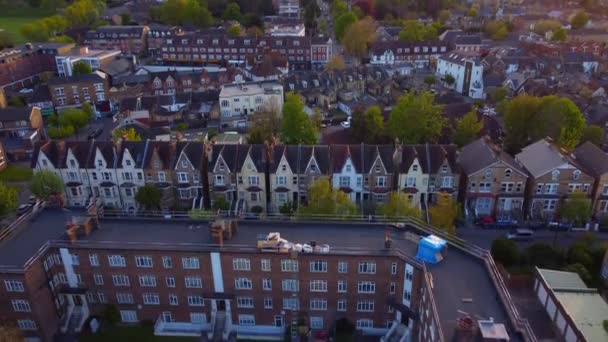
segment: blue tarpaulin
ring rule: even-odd
[[[447,246],[447,242],[444,240],[434,235],[430,235],[419,240],[418,251],[416,257],[417,259],[428,263],[435,264],[443,259],[442,252]]]

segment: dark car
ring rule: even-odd
[[[100,136],[103,132],[104,131],[100,128],[97,128],[88,135],[87,139],[89,140],[94,139]]]
[[[19,217],[23,215],[32,209],[32,205],[30,204],[23,204],[19,206],[17,210],[17,216]]]

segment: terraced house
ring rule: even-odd
[[[265,211],[267,207],[267,190],[266,181],[267,153],[265,145],[250,145],[237,149],[237,157],[236,170],[238,198],[244,200],[244,211]]]
[[[202,208],[202,193],[201,170],[201,165],[203,161],[204,149],[204,145],[190,142],[181,142],[177,144],[177,158],[174,167],[175,180],[178,194],[181,204],[188,208],[192,207],[197,208]]]

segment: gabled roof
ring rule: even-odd
[[[37,165],[39,153],[43,153],[54,167],[58,168],[58,163],[60,151],[56,141],[41,141],[36,144],[34,148],[33,154],[31,160],[31,168],[35,168]]]
[[[204,143],[192,142],[186,145],[182,150],[182,151],[186,156],[194,168],[200,170],[203,158],[204,150]]]
[[[515,170],[527,176],[527,173],[525,169],[509,155],[490,142],[488,138],[483,137],[463,147],[460,152],[458,159],[460,165],[465,174],[471,175],[495,164],[495,163],[502,162],[508,165]]]
[[[347,161],[349,157],[356,173],[361,173],[363,169],[363,162],[364,150],[363,143],[359,145],[330,145],[330,155],[332,167],[334,173],[340,173]]]
[[[379,157],[382,164],[385,169],[386,173],[393,173],[393,159],[394,147],[391,145],[365,145],[364,152],[364,172],[369,173],[373,172],[372,168]]]
[[[593,143],[588,141],[577,147],[573,152],[573,155],[578,162],[587,170],[594,176],[599,177],[604,175],[608,173],[608,155]]]
[[[142,168],[144,160],[146,150],[147,142],[143,141],[129,142],[131,141],[123,141],[120,146],[120,151],[118,151],[118,157],[117,168],[122,168],[122,164],[124,155],[127,149],[133,159],[135,163],[134,168]]]
[[[86,166],[92,158],[91,153],[92,142],[88,141],[69,141],[64,143],[64,149],[61,145],[64,142],[58,142],[60,145],[59,147],[60,151],[58,163],[58,168],[67,168],[67,159],[68,151],[72,151],[72,153],[76,159],[78,164],[81,168]],[[109,166],[113,166],[112,162],[109,162]]]
[[[175,145],[166,142],[158,141],[149,141],[148,146],[144,159],[143,168],[152,168],[152,156],[155,150],[156,151],[162,163],[163,168],[168,169],[174,164],[172,162],[177,156],[175,149]]]
[[[114,143],[110,141],[93,141],[94,146],[92,152],[93,153],[90,158],[88,158],[87,164],[87,168],[91,169],[95,168],[95,154],[98,148],[107,164],[108,168],[114,168],[118,160],[116,151]]]
[[[258,172],[264,172],[265,164],[266,160],[265,145],[239,145],[237,152],[236,169],[236,173],[241,171],[248,156],[249,156]]]
[[[516,160],[520,162],[528,171],[533,177],[537,178],[565,164],[574,162],[558,147],[546,139],[542,139],[534,143],[523,148],[522,151],[515,156]]]
[[[238,148],[242,145],[227,144],[229,145],[213,145],[210,160],[209,172],[213,172],[214,169],[218,161],[221,157],[230,172],[237,172],[236,168],[237,152]]]
[[[414,145],[421,164],[423,169],[424,173],[434,174],[439,172],[441,167],[447,159],[447,162],[452,172],[457,172],[457,149],[455,145],[424,144],[426,145]]]
[[[421,165],[422,170],[426,173],[426,168],[425,163],[422,162],[421,156],[419,156],[419,149],[412,145],[403,145],[398,147],[401,151],[401,161],[398,167],[400,173],[407,173],[409,170],[413,162],[418,158]]]
[[[283,157],[284,156],[292,172],[298,173],[298,163],[299,155],[301,152],[299,145],[280,145],[274,147],[273,151],[272,163],[270,166],[270,172],[274,174],[277,170]],[[301,158],[300,163],[306,163],[308,162],[302,159]],[[299,167],[302,169],[302,166]]]

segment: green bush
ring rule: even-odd
[[[49,127],[47,131],[50,138],[55,139],[61,139],[72,136],[74,134],[74,130],[73,126],[69,125],[68,126],[50,127]]]
[[[564,263],[564,255],[563,251],[555,249],[550,245],[542,243],[537,243],[527,248],[524,254],[525,256],[525,262],[531,265],[536,266],[540,268],[545,268],[556,269],[561,267]]]
[[[493,241],[491,248],[491,253],[493,257],[496,261],[501,263],[504,267],[509,267],[518,263],[519,259],[519,253],[518,248],[515,242],[506,238],[502,237]]]
[[[213,207],[215,210],[229,210],[230,208],[230,204],[226,199],[222,197],[218,197],[214,202]]]
[[[279,211],[282,214],[287,215],[291,215],[294,211],[294,206],[291,202],[287,202],[280,206]]]
[[[260,206],[255,206],[251,208],[251,212],[255,214],[261,214],[263,212],[263,208]]]

